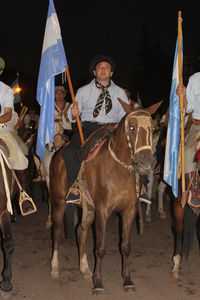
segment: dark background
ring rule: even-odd
[[[54,0],[55,6],[60,24],[64,47],[70,70],[74,90],[90,81],[89,66],[91,59],[98,54],[106,54],[112,56],[116,62],[117,68],[113,78],[116,83],[130,90],[132,98],[136,98],[139,91],[144,107],[163,98],[167,107],[170,90],[173,60],[177,35],[178,10],[182,10],[183,26],[183,34],[184,70],[184,82],[187,83],[188,77],[199,68],[200,46],[200,32],[199,1],[164,1],[158,0],[144,1],[70,1]],[[0,55],[6,60],[6,69],[0,79],[9,85],[16,79],[16,72],[19,72],[19,79],[22,90],[21,95],[23,103],[29,106],[37,106],[36,95],[37,80],[48,8],[49,0],[23,1],[3,1],[0,8],[0,30],[1,34]],[[61,84],[61,76],[57,76],[56,82]],[[69,92],[66,100],[70,101]]]

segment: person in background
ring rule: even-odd
[[[0,114],[0,133],[1,139],[5,141],[8,146],[10,152],[10,156],[9,161],[11,166],[15,171],[16,176],[18,179],[23,189],[28,193],[30,185],[29,179],[28,160],[23,153],[19,145],[7,127],[8,122],[12,119],[12,116],[14,108],[14,99],[13,90],[7,85],[0,80],[0,109],[1,107]],[[23,215],[35,212],[35,206],[32,199],[29,197],[26,199],[24,199],[23,204],[20,208]],[[5,68],[5,61],[0,56],[0,76]]]
[[[65,99],[66,95],[66,91],[63,85],[58,85],[56,86],[55,87],[55,115],[54,136],[54,144],[56,149],[60,148],[69,138],[69,135],[72,135],[72,126],[67,114],[71,103],[67,103]]]

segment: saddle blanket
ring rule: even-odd
[[[4,128],[0,128],[0,149],[2,150],[1,152],[9,168],[12,168],[16,170],[22,170],[27,168],[28,166],[28,160],[23,153],[19,145],[15,139],[12,135],[8,130]]]

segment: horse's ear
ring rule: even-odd
[[[158,103],[156,103],[145,109],[145,111],[148,111],[152,116],[154,114],[163,102],[163,100],[159,101]]]
[[[122,106],[125,112],[128,113],[132,112],[133,110],[133,109],[130,104],[126,103],[126,102],[119,98],[118,99],[118,100]]]

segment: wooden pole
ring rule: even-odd
[[[67,77],[68,82],[71,95],[74,108],[76,106],[77,106],[75,98],[73,89],[70,75],[68,67],[66,65],[65,69]],[[84,138],[82,128],[80,121],[80,119],[78,115],[76,118],[77,123],[80,136],[81,142],[83,145],[84,143]]]
[[[182,196],[185,191],[185,167],[184,148],[184,123],[183,104],[183,95],[180,95],[180,109],[181,127],[181,143],[180,141],[181,149],[181,160],[182,178]],[[178,57],[179,75],[179,84],[181,85],[183,84],[182,71],[182,50],[181,52],[182,44],[182,22],[181,11],[179,11],[178,14]]]

